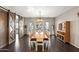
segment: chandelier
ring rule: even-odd
[[[41,16],[41,11],[39,11],[39,16],[37,20],[35,21],[38,23],[40,23],[44,21]]]

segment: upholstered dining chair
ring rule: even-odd
[[[36,38],[31,38],[30,42],[31,48],[32,50],[36,50]]]
[[[49,39],[48,38],[44,38],[43,41],[44,46],[44,50],[49,48]]]

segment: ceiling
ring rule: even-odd
[[[56,17],[69,10],[75,7],[73,6],[2,6],[5,8],[9,9],[13,12],[24,17],[41,17],[39,16],[44,17]]]

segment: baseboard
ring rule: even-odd
[[[1,44],[0,49],[8,45],[6,44],[3,45],[2,46]],[[15,40],[14,40],[9,43],[9,44],[13,43]]]
[[[8,45],[6,44],[2,45],[1,44],[0,48],[2,48]]]
[[[70,43],[70,44],[79,49],[79,47],[75,45],[72,43]]]

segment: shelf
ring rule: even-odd
[[[57,33],[59,35],[64,36],[64,35]]]
[[[66,43],[66,42],[69,43],[70,39],[70,21],[65,21],[63,27],[64,25],[63,29],[64,27],[64,30],[58,30],[57,33],[57,38]],[[61,22],[61,24],[62,24],[62,23]],[[61,25],[61,27],[62,27],[62,26]]]

